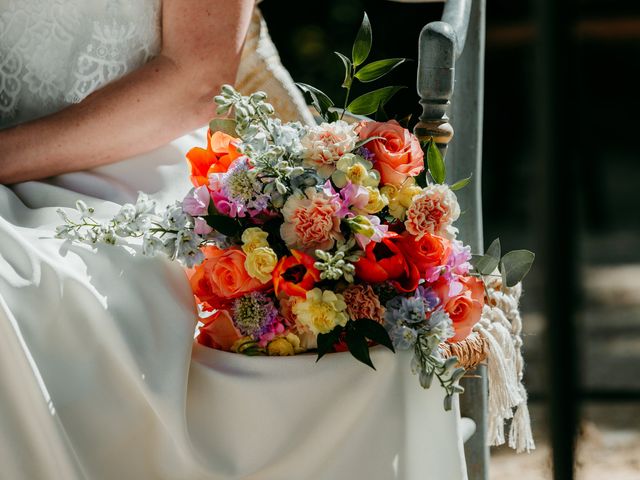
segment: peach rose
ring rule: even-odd
[[[364,147],[374,155],[373,161],[374,168],[380,172],[382,184],[387,184],[399,186],[409,177],[417,176],[424,168],[424,155],[418,139],[413,134],[403,127],[395,120],[380,122],[364,121],[358,127],[358,133],[361,140],[373,137],[382,137],[384,138],[370,141]]]
[[[220,308],[226,306],[230,300],[241,296],[246,293],[260,289],[264,284],[248,274],[245,267],[246,255],[240,248],[236,247],[225,249],[220,249],[214,246],[204,247],[205,260],[190,272],[190,282],[193,291],[200,301],[213,308]]]
[[[452,321],[455,332],[454,336],[447,341],[451,343],[458,342],[466,338],[471,332],[473,327],[480,319],[484,303],[484,288],[480,279],[473,277],[460,277],[450,283],[443,280],[436,282],[432,287],[441,300],[444,309],[449,315]]]
[[[208,347],[228,351],[230,351],[235,342],[243,337],[238,329],[234,326],[231,316],[227,310],[218,310],[213,315],[203,320],[206,322],[204,326],[200,327],[197,339],[198,343]]]

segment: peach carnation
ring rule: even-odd
[[[380,323],[384,323],[384,318],[385,310],[371,286],[358,284],[356,285],[350,285],[342,294],[347,305],[347,313],[352,320],[366,319],[370,319]]]
[[[356,126],[347,124],[345,121],[340,120],[332,123],[323,123],[318,126],[309,127],[307,134],[302,138],[301,143],[303,147],[303,158],[306,165],[316,169],[320,175],[325,178],[329,178],[336,168],[336,164],[343,155],[350,152],[355,148],[356,142],[358,137],[354,130]]]
[[[406,219],[404,223],[407,231],[419,239],[423,236],[428,233],[445,237],[450,239],[455,237],[456,230],[450,225],[460,217],[460,208],[454,192],[446,185],[437,184],[428,186],[423,189],[422,193],[413,198],[413,202],[406,212]]]
[[[338,214],[341,207],[337,196],[331,195],[323,191],[316,191],[314,187],[308,187],[303,194],[299,192],[288,198],[282,209],[284,220],[281,230],[281,235],[286,244],[291,248],[300,250],[308,253],[313,252],[317,249],[328,250],[334,246],[335,240],[343,238],[340,229],[340,220]]]

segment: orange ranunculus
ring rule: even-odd
[[[236,341],[242,338],[240,331],[236,328],[228,311],[224,310],[218,310],[212,315],[203,320],[206,324],[200,328],[197,338],[197,342],[207,347],[229,351]]]
[[[236,159],[241,156],[236,147],[237,139],[229,135],[219,131],[212,133],[209,131],[207,137],[207,149],[196,147],[192,148],[186,155],[191,171],[191,180],[195,187],[209,184],[208,175],[212,173],[223,173],[227,171],[231,163]]]
[[[417,267],[405,257],[399,246],[400,236],[393,232],[388,232],[381,242],[371,242],[366,246],[364,255],[355,264],[356,276],[365,282],[376,283],[391,281],[396,288],[405,292],[415,291],[419,283],[420,277]]]
[[[467,276],[469,277],[460,277],[450,283],[443,278],[431,286],[440,299],[444,309],[449,315],[452,320],[456,335],[447,341],[451,342],[458,342],[466,338],[471,332],[473,327],[480,319],[484,303],[484,288],[481,280],[475,277]]]
[[[424,155],[418,138],[394,120],[386,122],[375,122],[369,121],[361,122],[358,128],[358,133],[361,140],[373,137],[384,137],[380,139],[371,140],[364,146],[374,155],[373,162],[374,168],[380,172],[382,184],[389,184],[398,187],[409,177],[417,176],[424,168]]]
[[[415,264],[420,273],[420,277],[430,282],[436,281],[440,274],[442,267],[446,265],[451,253],[452,249],[450,241],[442,237],[427,233],[419,239],[416,237],[405,232],[401,237],[399,244],[400,248],[409,262]]]
[[[297,250],[291,250],[292,255],[281,259],[276,266],[272,273],[274,290],[277,296],[283,293],[289,296],[306,297],[306,293],[314,287],[315,283],[320,280],[320,271],[314,267],[315,260],[313,257]]]
[[[249,275],[244,266],[246,255],[238,246],[226,249],[221,249],[214,246],[204,247],[205,260],[199,265],[190,271],[190,281],[193,292],[200,301],[206,303],[205,308],[223,308],[228,305],[230,300],[241,296],[249,292],[261,289],[265,285]]]

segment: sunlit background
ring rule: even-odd
[[[576,248],[578,263],[578,294],[567,293],[565,300],[575,306],[577,402],[580,412],[576,479],[640,480],[640,250],[640,136],[638,115],[640,111],[640,3],[632,0],[585,0],[574,3],[569,16],[570,39],[566,61],[571,71],[571,98],[558,99],[571,107],[558,110],[570,112],[550,125],[575,157],[575,173],[566,186],[578,200],[575,215],[579,233]],[[483,196],[486,241],[499,236],[505,249],[526,248],[540,252],[546,215],[540,203],[543,181],[554,172],[543,171],[536,126],[538,108],[544,101],[536,84],[540,67],[537,55],[536,1],[488,0],[484,111]],[[417,59],[417,39],[422,26],[441,17],[442,4],[399,4],[381,0],[325,0],[309,3],[269,0],[261,5],[272,37],[294,79],[317,86],[337,100],[343,100],[341,64],[334,51],[348,53],[364,9],[370,14],[374,35],[373,55],[377,58],[406,57]],[[548,371],[566,360],[564,348],[549,352],[545,334],[547,327],[544,306],[545,268],[563,268],[562,261],[556,266],[540,261],[527,278],[522,306],[525,318],[526,380],[530,391],[534,432],[539,448],[534,454],[517,456],[504,448],[492,452],[491,479],[551,479],[551,467],[548,404],[554,398]],[[416,61],[401,66],[390,77],[393,84],[408,85],[389,105],[387,110],[416,116],[420,111],[415,91]],[[566,288],[560,283],[545,288]]]

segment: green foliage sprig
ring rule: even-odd
[[[386,120],[384,109],[385,104],[398,92],[406,86],[386,86],[364,94],[350,101],[351,90],[355,80],[364,83],[373,82],[383,77],[400,65],[409,60],[405,58],[394,58],[378,60],[365,64],[369,56],[372,45],[372,28],[366,12],[353,44],[350,58],[339,52],[335,52],[343,64],[345,72],[342,86],[346,91],[343,107],[342,117],[346,111],[356,115],[367,115],[376,114]],[[332,122],[342,118],[340,114],[332,108],[336,105],[331,98],[319,89],[303,83],[295,84],[301,89],[308,103],[313,106],[325,121]]]

